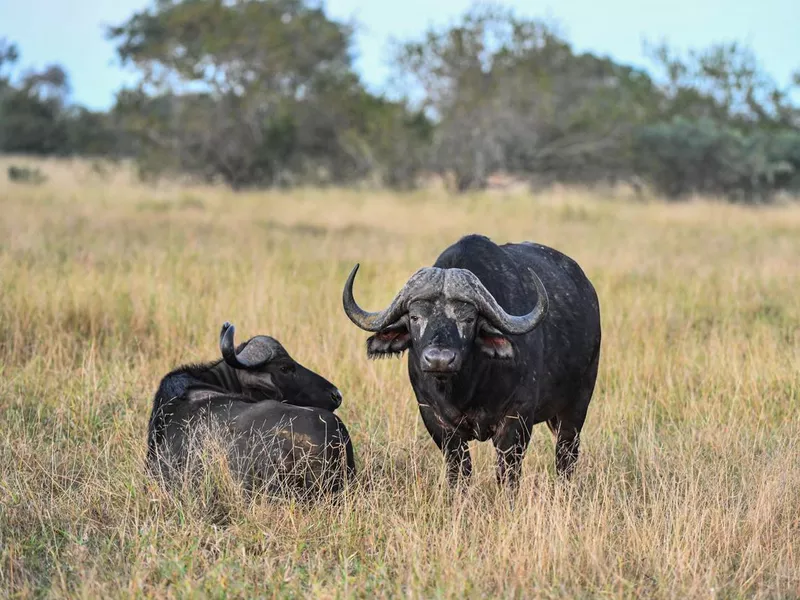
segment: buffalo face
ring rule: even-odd
[[[268,336],[256,336],[236,348],[234,344],[234,326],[226,322],[222,328],[220,336],[220,348],[226,364],[235,369],[236,375],[245,393],[258,400],[272,399],[299,406],[304,406],[324,409],[332,412],[341,405],[342,396],[339,390],[329,381],[295,361],[277,340]]]
[[[430,300],[418,300],[410,302],[408,306],[408,313],[401,318],[401,328],[389,328],[385,331],[381,330],[367,340],[367,353],[372,359],[396,353],[394,346],[402,337],[408,341],[406,347],[414,347],[417,351],[420,369],[427,373],[444,376],[458,373],[475,340],[476,324],[478,317],[477,308],[469,303],[438,298]]]
[[[444,377],[458,373],[470,352],[477,351],[489,357],[500,360],[513,359],[514,347],[510,336],[526,333],[534,329],[546,316],[548,305],[547,295],[539,278],[532,273],[537,291],[537,303],[531,312],[520,317],[507,314],[473,273],[463,269],[423,268],[413,275],[388,307],[380,312],[370,313],[360,308],[354,300],[352,290],[357,264],[346,283],[343,295],[343,303],[346,314],[359,328],[376,333],[367,340],[367,353],[370,358],[397,355],[412,347],[419,360],[419,367],[423,372],[439,377]]]

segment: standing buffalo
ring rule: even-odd
[[[332,383],[293,360],[280,343],[272,337],[259,335],[234,348],[234,326],[226,322],[220,333],[220,347],[223,359],[207,364],[182,366],[163,377],[155,396],[148,431],[148,464],[167,478],[185,468],[194,453],[195,435],[213,428],[229,443],[229,465],[250,490],[256,484],[266,484],[268,489],[289,489],[308,491],[317,486],[334,491],[342,487],[344,471],[349,478],[355,473],[352,445],[346,427],[332,412],[341,405],[342,395]]]
[[[362,329],[376,333],[367,340],[367,354],[371,359],[400,354],[409,349],[408,372],[425,427],[446,458],[450,482],[457,482],[459,474],[468,479],[472,466],[467,441],[492,439],[498,454],[497,481],[516,489],[532,426],[545,420],[556,438],[555,464],[559,475],[569,478],[578,456],[579,437],[596,382],[601,342],[599,306],[595,289],[576,262],[552,248],[529,242],[499,246],[484,236],[468,235],[445,250],[432,266],[416,271],[385,310],[373,313],[360,309],[353,296],[353,284],[359,265],[353,269],[343,289],[343,307],[350,320]]]

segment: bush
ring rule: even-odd
[[[33,169],[26,167],[18,167],[12,164],[8,169],[8,179],[13,182],[24,184],[32,184],[36,185],[44,183],[48,178],[37,168]]]
[[[746,133],[734,127],[720,124],[709,118],[693,120],[677,117],[671,121],[645,126],[638,130],[634,141],[637,172],[654,185],[657,191],[671,198],[679,198],[693,193],[721,195],[735,201],[752,202],[768,201],[779,191],[800,191],[800,133],[785,130],[777,133],[762,130]]]

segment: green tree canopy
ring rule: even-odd
[[[404,43],[398,49],[395,60],[396,70],[422,93],[421,105],[437,120],[431,162],[440,170],[455,172],[460,189],[483,186],[489,174],[498,169],[540,178],[591,181],[627,167],[623,139],[632,127],[652,116],[659,100],[654,85],[646,73],[591,54],[576,54],[553,26],[543,21],[517,18],[511,10],[481,6],[468,13],[453,27],[430,29],[421,40]]]
[[[122,25],[109,29],[110,38],[117,41],[121,62],[134,64],[142,74],[138,92],[121,93],[118,111],[143,144],[149,143],[156,155],[169,155],[172,160],[158,160],[156,164],[177,166],[211,179],[219,176],[234,187],[292,182],[295,178],[339,182],[361,177],[384,162],[381,150],[392,155],[377,138],[372,118],[387,124],[403,114],[403,107],[369,97],[353,70],[350,52],[352,27],[332,20],[320,9],[300,0],[195,0],[173,1],[159,0],[153,8],[136,13]],[[141,110],[156,95],[165,100]]]

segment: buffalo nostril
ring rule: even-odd
[[[332,401],[336,404],[337,407],[341,405],[343,398],[341,393],[338,389],[331,392],[331,397]]]

